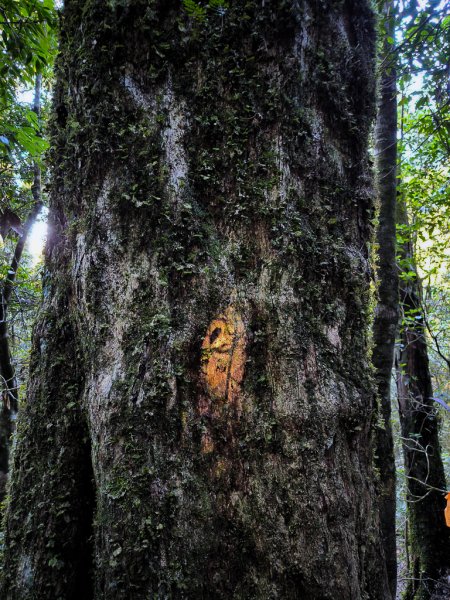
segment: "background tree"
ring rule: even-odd
[[[374,346],[372,359],[375,369],[380,405],[380,422],[377,432],[376,452],[377,464],[380,474],[380,514],[387,568],[392,599],[396,597],[397,585],[396,510],[396,468],[394,454],[394,443],[391,422],[391,384],[395,345],[399,314],[398,276],[396,261],[396,215],[397,193],[397,92],[396,69],[397,56],[392,54],[392,42],[395,35],[396,17],[394,1],[388,0],[379,5],[380,19],[380,43],[378,74],[378,88],[377,115],[374,137],[375,147],[375,169],[379,210],[377,230],[378,295],[373,327]]]
[[[20,330],[28,339],[29,324],[17,323],[17,316],[23,317],[30,312],[30,294],[35,290],[33,282],[26,282],[23,255],[28,235],[42,207],[41,171],[42,155],[48,144],[42,137],[41,120],[42,90],[42,72],[47,76],[53,60],[55,46],[54,39],[55,13],[52,1],[37,2],[28,0],[2,2],[0,8],[0,72],[2,79],[0,90],[0,224],[1,241],[0,364],[2,403],[0,413],[0,498],[4,497],[4,488],[9,467],[10,442],[18,407],[20,383],[17,379],[15,349],[20,347],[12,334]],[[22,100],[26,90],[31,84],[34,88],[34,99],[32,103]],[[17,293],[18,289],[26,292],[26,297]],[[17,286],[18,270],[22,285]]]
[[[425,263],[419,258],[423,270],[417,271],[417,261],[426,246],[436,258],[441,253],[443,238],[436,244],[430,243],[439,213],[435,207],[446,202],[438,183],[442,176],[439,156],[447,145],[445,125],[448,119],[448,102],[442,102],[448,84],[447,65],[444,58],[448,50],[448,35],[449,21],[445,5],[431,4],[421,11],[415,3],[409,3],[400,17],[407,30],[400,45],[401,72],[402,150],[398,237],[400,250],[400,299],[402,312],[401,329],[397,361],[397,379],[400,421],[405,462],[408,508],[408,526],[409,574],[405,598],[429,598],[435,592],[437,581],[449,568],[448,546],[450,538],[443,516],[445,488],[445,478],[440,448],[437,406],[433,393],[427,346],[433,335],[427,339],[427,328],[424,319],[422,286],[418,275],[426,274]],[[436,280],[436,263],[426,277]],[[414,93],[410,94],[408,85],[414,83]],[[417,111],[407,117],[408,108]]]
[[[26,221],[22,224],[17,214],[7,207],[2,212],[2,226],[4,238],[11,228],[19,235],[19,240],[15,243],[10,264],[5,274],[1,289],[0,318],[0,372],[2,380],[3,394],[3,404],[0,419],[0,474],[4,482],[9,469],[9,452],[10,441],[18,409],[18,384],[11,352],[8,310],[15,285],[17,275],[29,232],[42,208],[41,173],[40,166],[34,160],[33,169],[33,179],[31,190],[33,202],[29,210]],[[33,109],[39,118],[40,112],[41,78],[39,74],[36,80]],[[1,489],[0,495],[4,494]]]
[[[430,598],[439,579],[449,567],[448,545],[450,540],[449,530],[446,526],[444,515],[445,476],[441,456],[436,409],[434,400],[421,305],[421,291],[415,270],[414,258],[410,244],[403,244],[401,252],[403,269],[401,274],[400,295],[403,316],[397,361],[397,382],[399,410],[408,494],[408,532],[407,541],[409,556],[409,581],[404,598]]]
[[[369,377],[367,342],[370,268],[367,247],[373,208],[366,149],[373,111],[373,18],[366,2],[186,3],[182,13],[178,2],[111,2],[67,0],[64,11],[53,127],[53,184],[44,307],[36,328],[28,400],[21,415],[7,523],[3,597],[125,598],[172,597],[386,598],[389,594],[374,502],[371,430],[374,391]]]

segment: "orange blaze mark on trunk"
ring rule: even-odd
[[[445,516],[446,523],[447,527],[450,527],[450,493],[448,493],[445,497],[446,501],[447,499],[447,504],[444,512]]]
[[[209,397],[217,401],[221,401],[236,405],[239,396],[241,383],[243,378],[246,357],[245,348],[246,341],[244,324],[241,318],[231,305],[226,309],[225,313],[212,321],[208,329],[202,344],[202,372]]]
[[[213,320],[209,326],[202,344],[202,375],[207,397],[200,400],[197,408],[202,416],[208,414],[212,417],[218,418],[222,415],[223,409],[232,406],[239,416],[242,406],[240,395],[246,359],[246,341],[245,328],[242,319],[233,306],[229,306],[224,313]],[[202,451],[206,453],[210,452],[215,448],[210,436],[206,433],[202,445]]]

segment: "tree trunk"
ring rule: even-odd
[[[377,196],[379,204],[379,223],[377,231],[378,257],[378,299],[373,327],[374,337],[373,362],[375,368],[380,406],[380,422],[376,436],[376,462],[380,475],[380,518],[391,596],[395,599],[397,584],[396,536],[396,471],[391,420],[391,385],[395,343],[398,323],[399,303],[396,252],[397,155],[397,96],[395,55],[390,42],[395,36],[394,4],[392,0],[385,0],[381,6],[382,49],[380,53],[379,84],[375,133],[375,143]]]
[[[176,0],[131,1],[69,0],[65,5],[55,107],[51,225],[42,315],[36,327],[28,403],[21,416],[7,523],[3,594],[6,599],[57,598],[177,598],[384,599],[389,597],[374,496],[371,429],[374,394],[367,345],[370,270],[367,251],[373,207],[366,148],[373,112],[373,18],[366,1],[249,1],[203,9],[187,3],[187,15]]]
[[[421,303],[421,290],[418,278],[409,276],[415,269],[412,245],[407,242],[402,249],[403,276],[400,281],[400,298],[403,316],[400,333],[400,343],[396,358],[398,400],[407,486],[408,516],[408,545],[410,569],[408,585],[405,594],[405,600],[427,600],[433,595],[440,576],[445,575],[450,566],[450,529],[446,527],[444,514],[446,485],[439,441],[438,426],[430,372]],[[399,211],[401,224],[407,222],[405,205],[401,205]]]

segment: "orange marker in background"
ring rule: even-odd
[[[447,526],[450,527],[450,493],[448,493],[445,498],[447,501],[447,505],[444,511],[446,523]]]

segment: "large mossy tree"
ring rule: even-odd
[[[49,598],[221,598],[384,599],[389,595],[375,502],[372,441],[374,390],[368,361],[369,249],[374,202],[366,146],[374,112],[373,17],[365,0],[295,0],[195,3],[164,0],[66,0],[63,18],[53,121],[53,176],[43,309],[36,327],[28,398],[20,419],[8,511],[2,598],[18,600]]]

